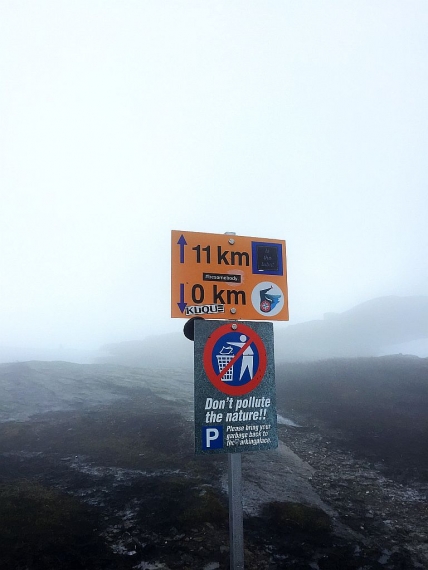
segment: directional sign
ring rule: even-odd
[[[273,324],[266,322],[234,322],[199,320],[195,322],[195,352],[194,356],[195,378],[195,441],[196,453],[230,453],[272,449],[278,446],[276,414],[273,345]]]
[[[172,278],[172,301],[171,316],[177,318],[189,318],[193,316],[202,316],[209,319],[223,319],[227,318],[257,320],[288,320],[288,300],[286,266],[286,241],[233,235],[177,231],[173,229],[171,246]]]

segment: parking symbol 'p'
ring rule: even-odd
[[[202,449],[204,450],[219,449],[223,448],[223,426],[202,426]]]

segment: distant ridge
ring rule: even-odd
[[[193,343],[184,337],[184,333],[169,333],[165,334],[150,336],[142,340],[108,344],[101,347],[102,352],[108,356],[97,359],[97,362],[121,364],[134,367],[187,368],[191,369],[193,366]]]
[[[395,352],[389,348],[416,340],[428,338],[428,296],[411,296],[407,297],[389,296],[372,299],[356,306],[340,314],[326,313],[323,320],[315,320],[290,326],[276,333],[276,350],[278,359],[289,361],[303,361],[342,357],[376,356]]]
[[[411,296],[407,297],[389,296],[369,300],[342,313],[326,313],[323,320],[314,320],[289,326],[275,331],[275,356],[278,361],[309,361],[333,358],[369,356],[375,356],[400,352],[396,346],[420,339],[428,339],[428,296]],[[133,341],[104,345],[101,350],[106,356],[96,360],[100,362],[114,363],[132,366],[140,366],[193,368],[193,343],[185,338],[182,333],[170,333],[165,335],[152,336],[140,341]]]

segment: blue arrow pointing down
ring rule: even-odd
[[[184,283],[181,283],[180,286],[180,302],[178,303],[177,304],[181,312],[183,313],[187,305],[187,304],[184,300]]]

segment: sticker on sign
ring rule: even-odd
[[[225,311],[224,305],[218,304],[213,305],[205,305],[185,306],[185,312],[186,316],[204,315],[213,314],[224,313]]]

